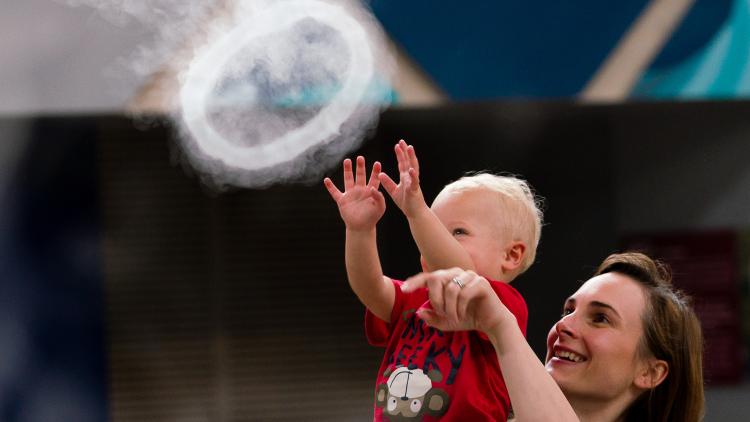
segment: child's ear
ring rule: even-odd
[[[502,262],[502,266],[505,272],[510,272],[520,268],[524,261],[526,246],[522,241],[513,241],[507,246],[503,252]]]
[[[637,387],[644,390],[650,390],[662,383],[668,374],[669,370],[669,364],[665,361],[652,358],[645,362],[644,366],[636,376],[634,382]]]

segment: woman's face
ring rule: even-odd
[[[643,332],[641,316],[645,308],[646,300],[643,288],[630,277],[616,273],[607,273],[595,277],[584,283],[580,289],[565,302],[562,319],[549,331],[547,345],[546,368],[570,400],[580,396],[591,399],[612,399],[634,389],[633,383],[640,365],[638,350]]]

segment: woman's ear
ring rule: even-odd
[[[644,365],[644,366],[637,375],[634,381],[635,385],[639,388],[645,390],[653,389],[662,383],[666,378],[669,371],[669,366],[667,362],[663,360],[659,360],[651,357]]]
[[[503,252],[502,260],[501,261],[503,272],[508,273],[513,271],[521,267],[524,261],[526,246],[522,241],[513,241],[507,245]]]

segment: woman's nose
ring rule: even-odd
[[[559,336],[565,335],[573,338],[577,337],[577,331],[575,327],[575,317],[573,312],[564,316],[559,320],[555,326],[557,332]]]

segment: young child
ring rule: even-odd
[[[348,278],[353,291],[367,308],[365,322],[367,338],[370,344],[387,347],[378,375],[375,399],[375,420],[402,421],[458,420],[463,421],[506,421],[510,407],[510,402],[493,347],[484,335],[475,331],[442,332],[426,325],[415,313],[422,307],[431,307],[434,312],[457,312],[440,308],[440,304],[430,303],[428,288],[408,293],[402,291],[402,282],[385,277],[382,272],[376,245],[376,224],[385,212],[385,198],[378,189],[381,183],[408,220],[413,237],[420,251],[422,268],[426,271],[455,267],[471,270],[486,278],[497,295],[516,317],[521,330],[525,333],[527,318],[526,304],[518,292],[507,284],[530,266],[533,261],[541,230],[541,213],[534,195],[524,181],[511,177],[479,174],[462,178],[446,186],[438,195],[430,208],[425,203],[419,184],[419,166],[414,149],[402,140],[395,147],[400,176],[398,184],[381,171],[381,163],[375,162],[368,182],[363,157],[357,157],[356,174],[349,159],[344,161],[344,192],[339,191],[328,177],[323,182],[337,204],[346,228],[345,258]],[[458,289],[472,287],[454,277],[446,291],[457,295]]]

